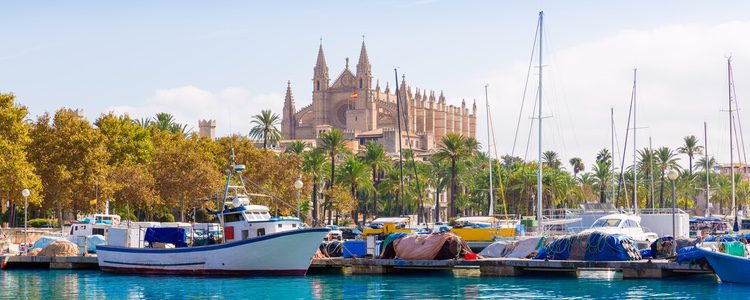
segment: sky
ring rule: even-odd
[[[0,38],[0,92],[13,93],[35,116],[64,107],[82,109],[91,122],[105,112],[127,113],[135,119],[166,111],[196,130],[198,119],[217,119],[217,134],[248,133],[250,117],[267,108],[281,114],[286,84],[290,80],[297,108],[311,103],[312,73],[321,39],[332,79],[341,74],[347,57],[355,64],[364,35],[375,79],[393,84],[393,68],[398,68],[411,87],[444,92],[450,104],[460,105],[462,99],[479,104],[478,139],[487,148],[484,87],[487,83],[497,153],[536,159],[536,128],[529,132],[538,73],[533,69],[525,102],[522,97],[539,11],[544,10],[543,149],[557,151],[565,162],[575,156],[583,158],[589,171],[595,155],[601,148],[610,148],[610,109],[613,109],[619,147],[614,153],[622,152],[633,81],[633,69],[637,67],[637,149],[647,148],[650,137],[655,147],[679,148],[685,135],[695,135],[703,142],[703,121],[708,123],[708,153],[721,162],[729,162],[727,79],[727,57],[732,56],[740,120],[745,121],[750,78],[750,1],[477,1],[406,0],[402,1],[130,1],[117,3],[96,1],[0,1]],[[519,113],[522,121],[514,149],[514,141]],[[632,145],[628,146],[626,159],[632,160]]]

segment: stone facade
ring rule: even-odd
[[[397,100],[396,91],[387,84],[383,90],[377,80],[373,85],[372,71],[364,41],[355,72],[350,71],[348,57],[344,70],[331,84],[322,44],[319,49],[316,64],[313,70],[312,102],[298,110],[295,106],[290,81],[288,83],[282,115],[282,132],[285,140],[316,140],[320,134],[335,128],[343,131],[348,138],[362,144],[370,140],[377,141],[385,146],[386,151],[395,152],[399,150],[398,143]],[[400,94],[402,119],[402,142],[405,149],[410,144],[416,151],[428,151],[436,146],[441,137],[452,131],[470,137],[476,137],[476,103],[470,110],[463,100],[460,107],[446,104],[446,98],[441,90],[438,97],[434,91],[412,89],[403,77],[398,90]]]
[[[215,130],[216,132],[216,120],[200,120],[198,121],[199,125],[199,136],[204,137],[206,137],[212,140],[216,138]]]

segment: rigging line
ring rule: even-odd
[[[741,142],[742,152],[743,161],[746,166],[747,164],[747,159],[746,155],[744,139],[744,135],[742,131],[741,120],[739,113],[740,108],[739,110],[738,102],[736,94],[735,86],[734,83],[732,86],[732,90],[735,107],[737,123],[737,127],[739,130],[739,135]],[[733,73],[732,75],[732,81],[733,79]],[[738,146],[738,150],[739,152],[739,148]]]
[[[503,202],[503,206],[506,223],[508,220],[508,215],[506,202],[505,189],[502,179],[502,175],[498,167],[498,184],[497,188]],[[498,161],[500,160],[498,155],[497,148],[497,143],[495,137],[494,126],[492,120],[492,115],[490,112],[489,115],[488,121],[490,125],[490,129],[492,137],[492,147],[495,153],[495,157]],[[508,174],[510,174],[510,164],[508,167]],[[488,107],[488,113],[490,110],[488,105]],[[512,160],[512,155],[511,158]]]
[[[527,139],[526,147],[524,157],[524,161],[526,161],[527,160],[529,148],[533,130],[534,121],[533,121],[537,106],[538,101],[534,101],[534,105],[532,110],[532,114],[530,118],[529,131]],[[537,89],[537,99],[538,97],[538,93],[539,91],[537,87]]]
[[[411,139],[410,141],[409,126],[410,120],[407,120],[405,115],[404,118],[406,120],[405,127],[407,134],[406,136],[407,144],[409,148],[411,156],[413,168],[417,189],[419,204],[418,210],[420,213],[417,218],[418,224],[421,217],[421,213],[423,201],[422,196],[420,184],[419,177],[417,173],[416,161],[414,157],[414,152],[412,146]],[[401,112],[404,114],[407,112]]]
[[[527,74],[525,82],[524,87],[521,106],[518,117],[517,122],[516,130],[515,131],[513,144],[512,146],[511,157],[514,156],[517,139],[520,128],[521,120],[527,92],[534,56],[536,48],[537,39],[538,35],[539,24],[537,21],[537,27],[535,30],[535,34],[530,58],[529,63],[527,70]]]
[[[634,85],[631,94],[630,105],[629,109],[627,125],[626,130],[626,134],[622,153],[627,153],[627,144],[629,136],[630,125],[633,109],[633,105],[635,94],[635,80]],[[625,159],[624,154],[621,161],[619,179],[617,191],[617,198],[619,198],[624,174],[624,165]]]

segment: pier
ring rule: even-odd
[[[325,258],[312,260],[309,273],[320,273],[343,272],[345,268],[351,268],[351,274],[357,275],[374,274],[396,274],[410,272],[425,272],[425,273],[466,269],[478,270],[482,276],[493,277],[505,277],[541,274],[566,274],[572,276],[577,276],[583,271],[615,271],[622,272],[623,279],[661,278],[701,274],[713,274],[713,270],[709,266],[692,264],[680,264],[662,259],[635,261],[608,261],[542,260],[503,258],[468,260],[410,260],[388,259],[346,258]],[[27,269],[31,268],[46,269],[99,269],[96,256],[73,256],[55,257],[33,256],[9,256],[7,262],[6,269]]]

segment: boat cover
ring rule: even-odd
[[[63,240],[63,238],[55,237],[51,237],[43,236],[36,240],[33,244],[33,246],[28,250],[38,249],[42,249],[46,247],[49,244],[55,241],[62,240]]]
[[[534,258],[536,259],[569,260],[602,261],[617,261],[640,260],[641,257],[634,240],[624,235],[616,234],[609,234],[598,232],[591,233],[572,235],[559,238],[553,241],[548,245],[542,247]]]
[[[187,247],[187,242],[186,244],[187,237],[185,228],[171,227],[148,227],[144,239],[151,246],[155,243],[161,243],[174,244],[178,248],[183,247]]]
[[[678,264],[682,264],[683,262],[692,263],[698,262],[700,260],[705,258],[705,254],[698,250],[697,246],[689,246],[681,248],[677,252],[677,258]]]
[[[430,260],[435,258],[440,251],[443,245],[451,236],[450,234],[431,234],[429,235],[413,235],[404,237],[393,242],[396,255],[400,258],[410,260]]]
[[[80,254],[78,246],[71,242],[66,240],[58,240],[50,243],[41,250],[36,256],[76,256]]]
[[[490,258],[501,258],[508,254],[513,248],[514,241],[506,240],[501,240],[503,241],[498,241],[491,244],[484,249],[479,253],[480,256]]]
[[[492,243],[479,253],[480,256],[491,258],[527,258],[534,257],[539,249],[544,247],[547,242],[551,241],[549,237],[531,237],[513,241],[505,240]]]

